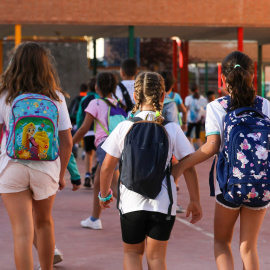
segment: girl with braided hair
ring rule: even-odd
[[[145,250],[149,269],[162,270],[166,270],[166,254],[169,237],[174,224],[176,212],[176,188],[173,177],[165,178],[162,181],[161,190],[155,199],[150,199],[129,189],[121,183],[119,188],[120,196],[119,205],[122,235],[124,251],[124,268],[129,270],[142,269],[142,260]],[[165,95],[164,79],[157,73],[153,72],[146,72],[138,75],[135,84],[134,98],[136,103],[132,111],[133,115],[140,108],[140,112],[135,116],[143,120],[156,122],[162,125],[163,119],[161,113]],[[105,141],[102,147],[107,153],[101,169],[101,180],[100,184],[101,190],[99,195],[101,209],[109,208],[112,200],[110,188],[113,176],[114,169],[120,158],[124,148],[124,143],[126,135],[131,128],[134,122],[128,120],[120,123]],[[164,125],[165,130],[168,136],[169,145],[166,161],[166,167],[168,166],[173,154],[179,161],[192,153],[193,149],[183,132],[178,124],[172,122]],[[187,217],[192,213],[191,224],[201,220],[202,214],[200,203],[198,180],[194,166],[184,173],[185,178],[191,200],[187,208]],[[171,202],[168,195],[169,186],[171,186],[173,201],[170,219],[167,219],[168,215],[168,207]],[[142,170],[148,168],[147,163]]]

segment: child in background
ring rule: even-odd
[[[88,131],[93,122],[98,120],[108,131],[108,110],[109,108],[108,103],[112,106],[118,106],[117,98],[115,95],[115,91],[117,83],[115,76],[109,72],[105,72],[101,73],[97,76],[96,87],[96,91],[102,99],[95,99],[91,101],[85,110],[86,114],[83,122],[81,126],[76,133],[73,138],[73,144],[78,143]],[[96,149],[97,160],[98,166],[95,174],[94,185],[94,191],[93,206],[92,215],[81,222],[81,226],[86,228],[97,229],[102,229],[102,226],[100,218],[101,213],[101,209],[99,205],[98,194],[100,187],[100,169],[106,154],[104,150],[101,147],[104,142],[108,136],[106,132],[101,126],[100,124],[96,123],[95,143]],[[117,182],[119,174],[119,169],[115,166],[114,170],[113,179],[113,183],[112,187],[114,191],[114,194],[117,194]],[[116,99],[112,98],[115,97]]]
[[[163,71],[161,74],[163,77],[165,81],[166,92],[168,96],[168,98],[172,99],[176,104],[178,109],[178,111],[182,113],[181,122],[181,127],[183,131],[183,132],[187,131],[187,111],[185,106],[183,103],[182,99],[178,93],[173,91],[173,87],[175,82],[175,79],[171,71]]]
[[[95,138],[94,128],[94,124],[92,124],[89,130],[85,135],[83,139],[84,139],[84,150],[86,154],[84,162],[85,162],[85,173],[84,186],[87,187],[91,187],[91,182],[94,178],[94,171],[90,171],[92,170],[92,164],[93,158],[95,154],[96,148],[94,144]],[[85,110],[90,102],[90,101],[94,99],[99,98],[99,95],[95,92],[96,78],[94,77],[92,78],[91,78],[88,84],[89,90],[88,88],[87,96],[82,99],[79,105],[79,107],[76,118],[76,122],[77,128],[80,128],[84,120],[85,116],[86,115]]]
[[[118,85],[116,89],[116,95],[126,107],[126,111],[127,113],[131,111],[135,103],[133,95],[134,91],[134,83],[135,77],[138,72],[137,63],[135,59],[129,58],[124,60],[121,64],[120,73],[122,80]]]
[[[70,157],[72,147],[71,124],[64,96],[65,94],[60,88],[57,74],[50,62],[50,55],[39,44],[32,42],[25,42],[17,47],[11,62],[5,71],[1,76],[0,97],[0,134],[4,124],[9,131],[9,118],[12,101],[22,93],[36,93],[45,95],[52,99],[58,108],[59,117],[58,134],[60,141],[59,157],[53,161],[32,161],[12,159],[6,154],[6,136],[3,137],[2,148],[2,154],[0,158],[0,192],[9,216],[12,226],[14,242],[14,252],[16,267],[18,269],[33,269],[33,260],[32,249],[34,233],[34,226],[37,234],[37,245],[40,264],[42,269],[52,269],[55,245],[53,221],[51,213],[55,196],[58,189],[62,190],[65,186],[64,174]]]
[[[265,206],[259,207],[253,207],[246,204],[233,204],[225,200],[217,181],[216,184],[216,199],[214,221],[214,249],[215,257],[218,269],[227,270],[234,270],[234,262],[231,247],[231,242],[233,237],[234,227],[239,216],[240,218],[240,251],[244,270],[259,270],[259,262],[257,250],[257,240],[260,228],[264,218],[269,202],[265,200]],[[270,117],[270,102],[255,95],[255,91],[253,87],[254,69],[253,61],[246,55],[238,51],[236,51],[226,56],[222,63],[222,78],[223,82],[226,86],[230,96],[230,102],[229,111],[244,107],[252,107],[257,99],[262,100],[262,113]],[[223,148],[225,139],[224,136],[224,120],[227,113],[224,108],[228,105],[222,106],[218,99],[207,105],[206,122],[205,127],[206,131],[207,141],[201,148],[181,162],[173,167],[172,173],[175,177],[179,177],[184,170],[206,160]]]
[[[176,212],[176,187],[172,176],[169,180],[172,188],[173,203],[170,221],[166,219],[170,202],[167,189],[166,177],[163,179],[161,191],[155,199],[149,199],[142,195],[127,189],[124,185],[120,184],[120,199],[119,204],[121,225],[124,248],[124,269],[142,269],[142,260],[146,244],[146,255],[149,269],[166,269],[166,254],[168,242],[174,223]],[[136,80],[134,96],[136,103],[132,113],[135,113],[140,107],[140,113],[135,117],[139,117],[145,120],[162,122],[163,118],[160,115],[165,95],[164,79],[158,74],[153,72],[146,72],[139,75]],[[134,123],[128,120],[119,124],[110,135],[104,143],[102,147],[107,153],[101,169],[101,185],[100,198],[104,200],[110,193],[110,187],[114,173],[114,169],[118,162],[124,149],[125,136]],[[180,160],[191,154],[193,150],[185,135],[178,124],[174,123],[169,123],[164,126],[168,134],[169,142],[169,150],[166,163],[167,168],[173,155]],[[195,169],[194,167],[185,171],[184,175],[189,192],[191,201],[187,209],[187,217],[192,212],[192,218],[191,223],[194,223],[201,219],[202,214],[200,205],[198,181]],[[99,202],[103,209],[108,208],[112,199]]]

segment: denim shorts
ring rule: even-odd
[[[103,142],[101,143],[97,146],[96,152],[97,162],[101,167],[102,165],[102,164],[105,158],[106,154],[106,152],[101,148],[103,143],[105,142]],[[120,169],[119,168],[118,164],[115,169],[116,170]]]
[[[225,200],[223,194],[220,194],[216,195],[216,202],[226,208],[233,210],[239,210],[242,206],[253,210],[259,210],[264,209],[268,207],[269,207],[269,202],[265,202],[265,205],[259,207],[255,206],[248,205],[248,203],[238,204],[234,204],[229,202]]]

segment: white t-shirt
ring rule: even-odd
[[[0,166],[0,174],[4,169],[7,165],[9,161],[19,162],[34,169],[45,173],[49,175],[57,182],[59,181],[59,178],[61,166],[59,157],[54,161],[35,161],[19,160],[11,159],[6,153],[6,135],[4,135],[1,145]],[[73,128],[72,127],[65,99],[63,95],[59,91],[57,93],[62,102],[53,101],[58,108],[59,114],[59,123],[58,130],[60,131],[65,130]],[[0,124],[4,123],[9,131],[8,123],[9,125],[9,117],[11,109],[11,106],[5,103],[6,96],[6,92],[0,96]]]
[[[192,95],[190,95],[186,97],[185,102],[185,106],[188,107],[187,120],[187,122],[191,123],[195,123],[199,121],[202,117],[205,117],[205,108],[207,104],[207,100],[201,95],[200,95],[199,99],[194,99]]]
[[[148,199],[137,193],[127,189],[124,185],[120,184],[120,197],[119,208],[123,214],[130,212],[143,210],[148,211],[158,212],[166,214],[168,213],[168,207],[170,202],[167,189],[166,178],[163,179],[161,191],[155,199]],[[174,123],[170,123],[165,126],[169,139],[169,148],[166,166],[168,165],[173,155],[179,160],[194,152],[193,148],[189,142],[178,124]],[[134,124],[129,120],[121,122],[113,131],[103,144],[102,147],[107,153],[116,158],[120,158],[123,150],[125,137],[130,128]],[[172,215],[176,215],[177,196],[176,191],[176,186],[173,178],[171,175],[171,182],[173,198]],[[152,120],[154,116],[154,112],[148,111],[141,111],[136,117],[146,118],[149,113],[148,120]]]
[[[134,90],[134,86],[135,80],[124,80],[120,82],[126,87],[128,92],[130,96],[131,101],[134,105],[135,103],[135,101],[133,96]],[[126,103],[121,90],[119,86],[117,84],[116,93],[117,99],[118,97],[125,106],[126,104]]]
[[[214,100],[207,105],[205,126],[206,136],[213,135],[220,135],[221,141],[220,150],[221,152],[224,146],[224,122],[226,114],[227,114],[225,110],[220,103],[216,100]],[[269,117],[270,117],[270,103],[268,100],[263,98],[263,105],[262,112]],[[221,192],[217,181],[216,183],[216,195],[220,194]]]

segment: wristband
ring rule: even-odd
[[[105,198],[101,197],[101,192],[99,192],[98,197],[100,201],[105,202],[110,200],[113,194],[113,192],[110,188],[110,194],[106,197]]]
[[[183,125],[186,125],[188,123],[186,122],[182,122]]]

